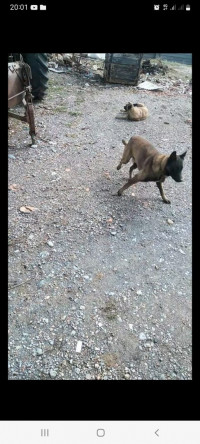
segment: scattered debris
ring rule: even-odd
[[[26,206],[28,205],[20,207],[20,212],[25,213],[30,213],[34,211],[38,210],[38,208],[30,206]]]
[[[164,64],[161,60],[157,59],[153,60],[148,59],[143,61],[142,66],[141,72],[144,73],[152,74],[154,75],[158,73],[165,75],[169,69],[167,65]]]
[[[65,73],[66,72],[63,68],[62,70],[58,68],[57,69],[55,68],[48,68],[48,70],[53,72],[60,73]]]
[[[20,185],[16,184],[11,184],[13,185],[9,185],[8,188],[8,189],[13,191],[17,191],[21,188]]]

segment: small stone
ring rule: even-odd
[[[130,374],[126,373],[124,377],[126,378],[124,379],[130,379]]]
[[[15,159],[16,157],[14,155],[10,154],[8,154],[8,157],[12,159]]]
[[[166,379],[164,374],[161,374],[160,378],[161,380],[165,380]]]
[[[133,330],[133,324],[129,324],[130,331],[131,330]]]
[[[170,219],[167,219],[167,223],[171,225],[171,224],[175,223]]]
[[[185,252],[183,250],[179,249],[179,252],[184,255],[185,255]]]
[[[109,292],[108,295],[110,296],[114,296],[116,294],[113,292]]]
[[[41,348],[37,348],[36,351],[38,355],[42,355],[43,354],[43,350]]]
[[[156,265],[155,264],[155,269],[158,270],[160,268]]]
[[[55,244],[51,241],[47,241],[47,244],[51,247],[55,246],[53,245]]]
[[[49,256],[49,252],[47,251],[42,251],[41,253],[40,251],[40,256],[43,258],[45,258]]]
[[[114,231],[112,231],[111,234],[113,236],[115,236],[117,233]]]
[[[39,280],[38,287],[40,288],[44,286],[46,282],[45,280],[41,280],[40,282]]]
[[[146,335],[142,332],[141,334],[140,332],[139,339],[142,340],[146,340]]]
[[[85,306],[81,305],[80,308],[80,310],[85,310]]]
[[[138,294],[136,295],[142,295],[142,291],[140,290],[139,289],[136,293]]]
[[[51,369],[49,374],[51,374],[49,375],[53,378],[56,377],[57,373],[57,372]]]
[[[37,148],[39,146],[37,144],[33,144],[32,143],[31,148]]]
[[[75,371],[78,375],[80,372],[80,368],[75,368]]]
[[[89,374],[86,374],[86,378],[87,380],[91,380],[92,378],[93,377]]]
[[[61,318],[62,322],[63,321],[66,319],[66,315],[63,315]]]

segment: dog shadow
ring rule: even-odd
[[[117,192],[122,185],[128,180],[127,176],[121,177],[120,179],[115,176],[115,173],[113,173],[109,181],[103,178],[100,178],[98,184],[98,190],[94,191],[99,201],[99,205],[101,206],[103,212],[103,207],[105,207],[108,214],[114,214],[119,223],[129,221],[134,217],[134,222],[139,221],[145,217],[148,217],[149,213],[162,209],[164,204],[158,195],[156,195],[157,191],[155,186],[155,193],[145,187],[144,184],[138,184],[137,192],[134,186],[132,189],[126,191],[122,196],[118,196]]]

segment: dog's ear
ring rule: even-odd
[[[179,156],[181,159],[184,159],[185,155],[186,155],[187,151],[185,152]]]
[[[176,160],[177,157],[176,152],[177,151],[173,151],[169,157],[170,160]]]

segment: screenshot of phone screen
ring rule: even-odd
[[[8,54],[8,159],[8,322],[6,327],[7,393],[4,412],[0,417],[0,444],[196,444],[200,442],[200,423],[192,412],[191,399],[184,407],[184,394],[194,395],[195,370],[192,342],[192,142],[193,57],[192,36],[188,29],[194,12],[193,3],[153,2],[147,6],[112,5],[121,17],[116,23],[114,16],[107,16],[107,5],[99,4],[87,9],[87,22],[82,12],[87,5],[80,4],[72,14],[67,5],[45,3],[9,4],[9,34],[11,38]],[[15,414],[13,399],[17,405]],[[37,410],[33,405],[37,398]]]

